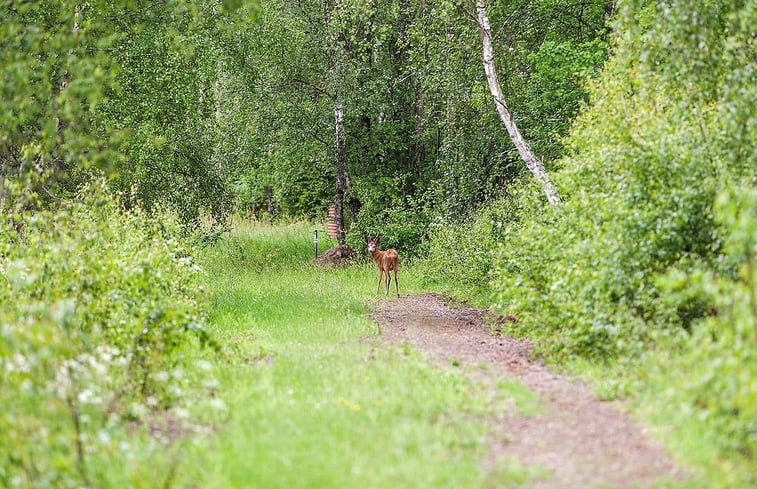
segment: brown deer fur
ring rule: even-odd
[[[394,278],[397,295],[399,297],[399,293],[397,276],[398,266],[398,253],[393,249],[389,249],[382,251],[378,249],[380,239],[377,235],[375,239],[366,238],[366,242],[372,259],[377,266],[379,270],[377,288],[377,294],[379,292],[382,279],[385,275],[386,294],[389,294],[391,280],[390,271],[394,271]]]

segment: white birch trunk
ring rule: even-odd
[[[557,189],[546,171],[542,161],[536,158],[527,141],[523,138],[514,121],[506,105],[499,82],[494,62],[494,52],[491,34],[491,29],[484,0],[476,0],[477,17],[483,46],[483,63],[490,90],[496,109],[512,140],[527,167],[542,186],[549,203],[554,204],[559,203],[560,199]]]
[[[343,108],[340,101],[334,101],[334,108],[335,127],[336,161],[335,169],[336,177],[335,200],[335,222],[337,226],[337,241],[339,245],[345,245],[344,206],[344,198],[349,185],[347,169],[347,158],[345,140],[345,133]]]
[[[334,219],[337,226],[337,239],[338,245],[345,245],[346,239],[346,232],[344,218],[344,211],[345,195],[349,189],[350,184],[348,176],[347,153],[346,149],[344,119],[344,111],[339,94],[340,89],[338,80],[332,84],[332,94],[334,107],[335,141],[336,150],[335,169],[335,186]],[[338,46],[334,44],[330,59],[331,77],[339,72],[339,59]],[[331,28],[331,14],[339,7],[341,0],[333,0],[333,5],[329,6],[328,1],[324,4],[327,9],[325,13],[326,26]]]

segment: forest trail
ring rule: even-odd
[[[544,408],[531,415],[507,411],[489,421],[489,452],[482,464],[491,469],[501,460],[515,460],[530,468],[535,468],[540,475],[526,486],[535,489],[568,489],[657,487],[668,481],[683,479],[683,475],[663,449],[648,438],[643,427],[620,408],[617,403],[598,401],[587,386],[575,380],[551,373],[547,368],[531,360],[529,343],[493,333],[484,319],[485,312],[458,304],[449,307],[435,294],[425,294],[378,302],[373,317],[380,326],[382,340],[392,344],[409,343],[442,368],[460,369],[483,389],[496,389],[499,382],[513,380],[521,382],[538,397]]]

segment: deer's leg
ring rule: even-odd
[[[400,296],[398,288],[397,271],[397,267],[395,267],[394,270],[394,278],[397,295],[397,297],[401,297]]]
[[[380,267],[378,270],[378,276],[377,289],[376,294],[378,294],[380,290],[380,286],[382,281],[383,275],[383,271]]]
[[[390,271],[389,270],[385,270],[386,278],[386,293],[388,296],[390,287],[391,279]]]

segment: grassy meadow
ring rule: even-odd
[[[430,365],[408,345],[389,347],[379,344],[376,325],[368,315],[371,302],[376,299],[374,265],[367,260],[343,269],[312,266],[312,225],[299,223],[273,227],[261,224],[237,226],[234,234],[208,251],[205,258],[212,304],[211,332],[222,347],[222,354],[212,360],[217,387],[212,394],[225,403],[224,415],[215,420],[213,433],[187,444],[188,454],[181,462],[177,477],[205,488],[419,487],[488,487],[498,482],[522,480],[527,476],[504,460],[501,470],[487,473],[478,465],[485,452],[486,416],[520,399],[523,386],[505,383],[496,399],[485,399],[469,381],[455,371],[442,371]],[[421,278],[413,267],[400,267],[401,293],[419,291]],[[320,241],[321,251],[331,244]]]

